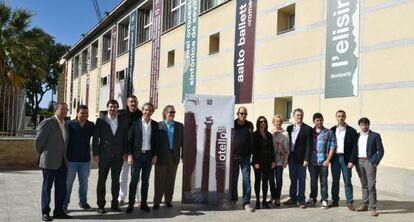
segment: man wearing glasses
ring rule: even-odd
[[[252,152],[253,140],[253,125],[250,121],[246,120],[247,116],[247,108],[242,106],[238,110],[237,114],[238,118],[234,122],[234,127],[235,131],[234,138],[234,145],[232,162],[233,172],[232,179],[231,196],[233,208],[235,206],[235,202],[238,200],[237,183],[238,183],[239,169],[241,169],[243,178],[243,205],[244,209],[248,212],[254,212],[250,204],[251,193],[250,174],[250,161]]]
[[[39,166],[42,170],[43,174],[43,182],[41,195],[41,199],[42,221],[52,221],[53,219],[49,214],[50,213],[51,189],[53,184],[55,184],[55,207],[53,214],[54,219],[69,219],[72,218],[65,213],[63,207],[66,194],[67,164],[67,160],[66,156],[68,132],[64,119],[66,117],[68,109],[66,103],[57,103],[55,106],[55,115],[42,121],[39,126],[35,142],[35,149],[38,156]]]
[[[158,209],[164,195],[165,207],[169,208],[173,207],[172,202],[175,181],[177,169],[180,160],[183,141],[183,124],[174,120],[176,111],[173,105],[166,105],[163,111],[163,121],[159,121],[159,153],[156,165],[155,166],[155,184],[154,203],[153,208],[154,210]]]

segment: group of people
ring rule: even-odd
[[[272,120],[273,129],[269,132],[267,119],[262,115],[257,118],[255,131],[252,123],[246,119],[248,114],[246,107],[240,107],[237,112],[238,118],[234,121],[235,134],[234,138],[232,192],[231,199],[234,206],[238,199],[237,186],[240,168],[243,176],[243,208],[249,212],[253,211],[250,201],[251,196],[250,173],[251,165],[255,175],[254,188],[256,199],[255,209],[270,208],[270,204],[280,206],[283,171],[288,165],[290,181],[289,199],[282,204],[290,206],[298,206],[304,210],[308,206],[316,207],[317,203],[318,191],[318,182],[320,187],[320,204],[322,209],[339,206],[339,188],[340,176],[342,172],[345,187],[346,207],[352,211],[371,211],[371,216],[379,216],[377,211],[376,176],[377,168],[384,154],[384,150],[380,134],[370,130],[370,120],[365,117],[359,119],[358,124],[361,130],[358,134],[355,129],[346,123],[346,111],[338,110],[335,115],[337,124],[330,129],[324,127],[324,116],[320,113],[314,113],[312,119],[314,124],[313,128],[303,122],[304,111],[298,108],[293,111],[293,124],[289,125],[285,131],[282,127],[284,120],[281,115],[275,115]],[[362,205],[354,209],[353,202],[352,169],[354,165],[360,178],[362,190]],[[306,168],[310,175],[310,194],[307,200],[305,196]],[[331,167],[332,181],[331,189],[332,201],[328,204],[328,172]],[[271,200],[267,201],[268,187],[270,183]],[[262,186],[262,205],[260,199],[260,190]]]
[[[111,173],[111,210],[121,212],[120,206],[125,202],[127,191],[129,191],[126,213],[132,213],[137,200],[137,186],[141,179],[140,202],[141,211],[150,212],[147,202],[150,176],[153,164],[155,167],[155,188],[153,209],[158,210],[164,196],[165,207],[173,207],[172,203],[176,172],[180,161],[183,142],[183,124],[175,120],[175,106],[167,105],[163,111],[163,121],[157,122],[151,119],[154,109],[153,103],[145,103],[139,111],[137,97],[133,95],[128,97],[127,104],[128,109],[122,114],[118,113],[119,103],[111,98],[107,103],[107,115],[97,119],[95,124],[88,120],[88,107],[80,104],[77,108],[76,119],[65,122],[68,108],[66,103],[58,103],[55,107],[55,115],[42,121],[39,126],[35,142],[35,148],[39,158],[39,166],[43,172],[43,180],[41,198],[42,221],[50,221],[55,218],[66,219],[73,218],[66,213],[70,200],[74,180],[77,174],[79,181],[79,207],[83,209],[92,209],[87,200],[88,182],[91,160],[91,151],[90,142],[92,138],[92,156],[94,161],[98,166],[98,180],[96,192],[97,196],[98,213],[105,214],[106,181],[110,170]],[[55,183],[55,208],[51,217],[50,208],[51,188]],[[129,169],[131,169],[129,189],[127,184]]]
[[[92,209],[87,201],[88,181],[91,165],[91,138],[93,160],[98,166],[97,201],[98,213],[105,214],[106,181],[110,170],[111,174],[111,210],[120,212],[129,190],[126,213],[131,214],[140,198],[140,209],[145,212],[151,211],[147,203],[150,176],[153,164],[155,165],[153,211],[159,209],[163,197],[166,208],[173,207],[172,202],[176,173],[182,155],[183,139],[183,124],[175,120],[175,107],[169,104],[162,110],[163,120],[158,122],[151,119],[154,109],[153,104],[146,102],[139,111],[137,97],[133,95],[127,98],[127,109],[123,114],[118,113],[119,103],[111,98],[107,103],[107,115],[97,119],[95,124],[88,120],[88,107],[82,104],[77,107],[76,119],[65,121],[68,109],[67,104],[63,103],[55,104],[55,115],[40,122],[35,142],[35,147],[43,174],[41,198],[42,221],[50,221],[55,218],[66,219],[73,218],[67,214],[74,180],[78,175],[79,185],[79,207],[83,209]],[[253,166],[255,179],[256,208],[270,208],[270,203],[280,207],[283,171],[289,165],[290,183],[289,199],[283,205],[297,205],[301,208],[316,205],[318,193],[318,179],[321,187],[321,207],[325,209],[339,205],[339,180],[342,171],[345,186],[346,206],[353,211],[353,190],[351,181],[352,169],[355,165],[360,178],[363,194],[363,203],[356,211],[371,211],[372,216],[377,216],[376,205],[376,169],[384,153],[380,135],[368,129],[371,122],[366,118],[362,118],[357,122],[361,129],[360,133],[345,123],[346,113],[342,110],[337,111],[336,116],[338,124],[330,129],[324,127],[322,113],[313,114],[314,129],[303,122],[304,111],[298,108],[293,111],[294,124],[287,127],[286,132],[282,127],[284,120],[280,115],[273,116],[271,133],[266,117],[258,116],[255,131],[252,123],[247,120],[247,107],[240,107],[237,112],[237,118],[234,122],[235,133],[233,138],[232,163],[233,170],[231,192],[232,205],[236,206],[238,198],[237,186],[240,170],[243,178],[243,208],[249,212],[253,211],[250,202],[251,195],[250,170]],[[328,206],[328,188],[327,179],[329,165],[332,173],[332,203]],[[311,192],[308,201],[305,201],[305,184],[307,167],[310,175]],[[55,184],[55,208],[51,218],[50,210],[51,187]],[[271,201],[266,200],[270,183]],[[137,186],[141,178],[141,188],[138,197]],[[129,168],[131,177],[128,190],[128,180]],[[260,190],[262,186],[262,203],[260,199]]]

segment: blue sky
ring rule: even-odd
[[[72,46],[80,39],[82,33],[86,33],[98,23],[97,16],[93,5],[92,0],[0,0],[0,1],[4,1],[14,8],[24,8],[30,10],[34,15],[32,19],[32,25],[43,29],[51,35],[55,37],[55,41]],[[106,11],[110,11],[123,0],[97,0],[102,14]],[[46,95],[41,104],[41,107],[47,107],[52,95]],[[56,101],[56,96],[54,96],[54,97]]]

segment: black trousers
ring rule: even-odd
[[[97,195],[97,204],[99,208],[104,208],[106,202],[105,198],[106,192],[106,182],[110,169],[111,171],[111,191],[112,197],[111,206],[115,206],[118,205],[118,198],[120,186],[119,183],[119,178],[123,163],[123,158],[104,158],[100,157],[98,174]]]
[[[254,184],[254,188],[256,196],[256,201],[259,201],[260,199],[260,185],[262,185],[263,198],[263,202],[265,202],[267,197],[268,187],[268,181],[270,169],[266,167],[265,169],[258,169],[254,168],[255,179]]]
[[[43,180],[41,196],[41,204],[42,214],[49,214],[51,209],[49,208],[51,197],[51,189],[53,184],[55,184],[55,208],[53,212],[54,215],[63,214],[63,206],[66,195],[67,188],[66,187],[67,171],[67,167],[63,161],[61,165],[57,170],[46,169],[42,169],[43,175]]]

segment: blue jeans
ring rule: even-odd
[[[341,172],[342,172],[344,182],[346,201],[347,205],[353,203],[353,189],[351,177],[352,177],[352,169],[349,169],[346,162],[345,164],[345,161],[343,155],[334,155],[331,165],[332,181],[332,186],[331,191],[332,199],[334,202],[338,202],[340,198],[339,197],[339,184]]]
[[[290,181],[291,181],[289,194],[291,199],[295,202],[298,201],[301,203],[305,203],[305,191],[306,171],[306,167],[303,166],[303,164],[297,164],[291,157],[289,160],[289,171]]]
[[[251,195],[250,171],[250,167],[251,167],[249,158],[245,158],[247,159],[237,159],[233,160],[233,171],[234,173],[232,177],[232,195],[231,200],[233,201],[237,201],[238,199],[238,185],[239,169],[241,168],[243,180],[243,205],[248,204],[250,203]]]
[[[80,207],[87,203],[88,177],[89,179],[90,171],[90,162],[72,162],[68,161],[68,165],[67,167],[68,169],[66,186],[67,188],[67,192],[66,197],[64,203],[64,208],[67,208],[70,202],[70,198],[71,196],[73,183],[77,174],[78,174],[79,188],[78,194],[79,198],[79,203],[78,203]]]
[[[131,180],[129,188],[129,206],[133,206],[135,202],[135,198],[137,190],[137,184],[138,184],[141,171],[142,169],[141,181],[142,179],[141,188],[141,206],[147,205],[147,201],[149,184],[149,179],[152,167],[151,163],[152,159],[152,155],[149,153],[145,154],[141,154],[134,160],[134,164],[131,168]]]
[[[283,182],[283,166],[277,166],[272,170],[270,171],[269,180],[270,187],[272,199],[280,199],[281,195],[281,191]]]
[[[315,202],[316,202],[318,190],[318,179],[320,179],[321,195],[322,199],[320,200],[324,201],[328,201],[328,185],[327,181],[328,173],[328,167],[313,165],[309,165],[309,169],[311,180],[311,189],[310,198]]]

